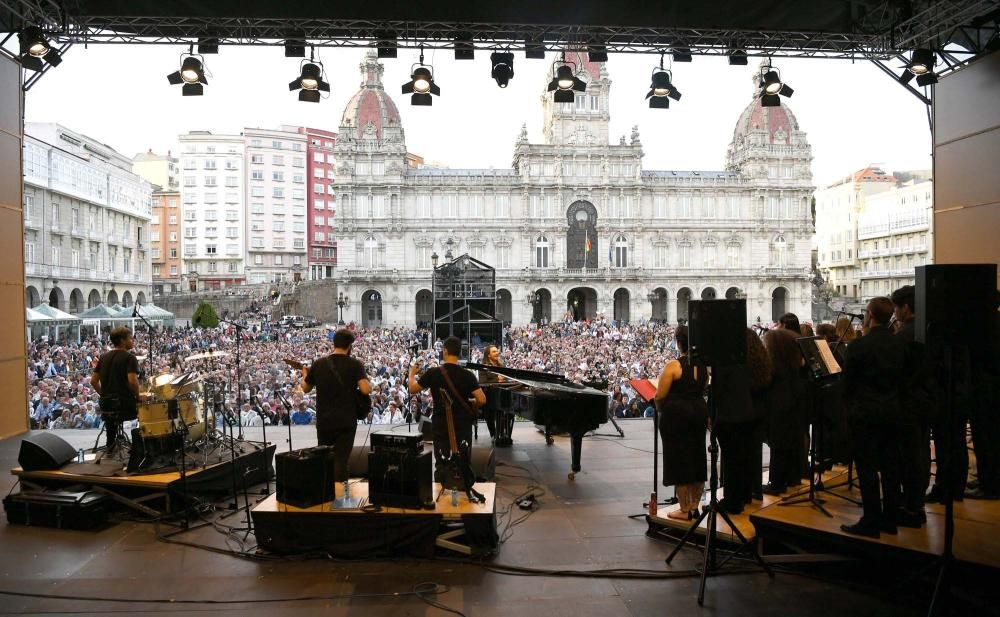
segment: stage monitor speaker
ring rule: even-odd
[[[951,343],[976,346],[989,340],[986,334],[996,318],[997,304],[997,264],[937,264],[916,267],[915,305],[916,317],[915,338],[922,343]]]
[[[417,455],[394,449],[376,449],[369,453],[369,497],[372,503],[379,506],[407,508],[433,508],[434,499],[432,481],[432,452],[425,451]]]
[[[276,496],[278,502],[302,508],[308,508],[332,500],[334,493],[334,466],[332,449],[324,446],[318,446],[275,455],[276,475]]]
[[[496,457],[494,447],[473,447],[471,451],[471,466],[477,482],[493,482],[496,472]]]
[[[77,455],[77,450],[70,444],[60,437],[50,432],[38,432],[23,438],[21,443],[18,458],[18,463],[24,471],[56,470],[74,459]]]
[[[747,350],[745,333],[747,321],[746,303],[745,299],[728,300],[693,300],[688,303],[689,323],[689,355],[692,361],[711,366],[723,366],[742,365],[746,363]]]

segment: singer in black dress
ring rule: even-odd
[[[708,409],[704,396],[708,378],[706,367],[691,364],[688,355],[688,334],[686,326],[679,326],[675,334],[681,357],[668,363],[660,376],[655,399],[660,414],[659,429],[663,445],[663,485],[675,485],[680,506],[679,510],[667,514],[671,518],[691,519],[696,515],[707,478],[707,466],[705,434],[707,427]]]

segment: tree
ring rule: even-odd
[[[200,328],[214,328],[218,326],[219,322],[219,318],[213,307],[207,302],[201,302],[196,309],[192,317],[191,322],[192,326]]]

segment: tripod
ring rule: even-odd
[[[727,563],[745,549],[749,551],[751,555],[770,577],[774,578],[774,571],[763,559],[755,547],[748,541],[729,516],[720,506],[717,498],[718,478],[718,454],[719,450],[715,434],[715,421],[716,415],[715,402],[710,388],[709,392],[710,424],[710,436],[708,450],[710,454],[710,501],[702,510],[701,515],[693,522],[684,535],[665,560],[668,565],[684,545],[693,540],[695,533],[702,521],[708,517],[707,530],[703,551],[704,555],[698,597],[698,605],[703,606],[707,575],[719,573]],[[716,554],[717,516],[721,516],[740,541],[741,546],[719,563]]]

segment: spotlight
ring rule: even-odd
[[[781,81],[780,74],[778,70],[769,65],[761,67],[760,72],[758,97],[761,99],[761,104],[766,107],[773,106],[780,106],[780,100],[779,96],[791,97],[794,91],[791,87],[785,84]]]
[[[683,48],[679,47],[672,49],[672,57],[674,62],[692,62],[692,53],[690,48]]]
[[[41,29],[35,26],[28,26],[18,33],[21,65],[25,68],[36,71],[42,71],[44,67],[42,60],[51,66],[58,66],[62,61],[61,56],[52,46],[45,36]]]
[[[550,92],[554,92],[553,97],[554,102],[559,103],[572,103],[575,99],[574,91],[585,92],[587,84],[574,75],[575,64],[571,68],[572,63],[566,63],[565,61],[557,67],[553,78],[548,85],[547,90]]]
[[[671,72],[663,67],[661,55],[661,63],[659,67],[653,69],[650,89],[645,98],[649,100],[649,107],[653,109],[668,109],[670,100],[680,101],[682,95],[671,82]]]
[[[314,62],[311,57],[309,62],[303,61],[301,64],[299,77],[289,83],[289,91],[300,90],[298,97],[298,101],[319,103],[321,96],[321,92],[330,92],[330,85],[322,79],[323,75],[323,66],[321,62]]]
[[[910,61],[903,67],[905,69],[898,78],[901,83],[906,84],[916,75],[917,86],[925,86],[937,83],[938,79],[936,73],[932,70],[936,62],[936,55],[931,49],[919,49],[912,52]]]
[[[606,46],[602,45],[593,45],[588,47],[588,58],[590,62],[608,62],[608,56]]]
[[[506,88],[510,80],[514,75],[513,66],[514,58],[514,54],[509,52],[493,52],[491,56],[492,67],[491,76],[497,83],[500,88]]]
[[[746,66],[748,63],[748,57],[746,51],[741,49],[732,49],[727,52],[729,65],[734,66]]]
[[[411,76],[411,81],[402,85],[402,94],[412,94],[411,99],[411,105],[420,106],[428,106],[432,105],[432,95],[440,95],[440,89],[434,82],[433,71],[433,67],[423,64],[424,56],[421,50],[418,64],[414,64]]]
[[[199,96],[203,95],[203,85],[207,85],[203,62],[197,57],[193,55],[189,55],[183,58],[180,70],[174,72],[167,76],[168,82],[172,85],[183,84],[182,91],[182,96]]]
[[[305,46],[306,48],[305,36],[303,32],[299,31],[292,34],[290,38],[286,39],[284,45],[284,52],[286,57],[305,57]]]

